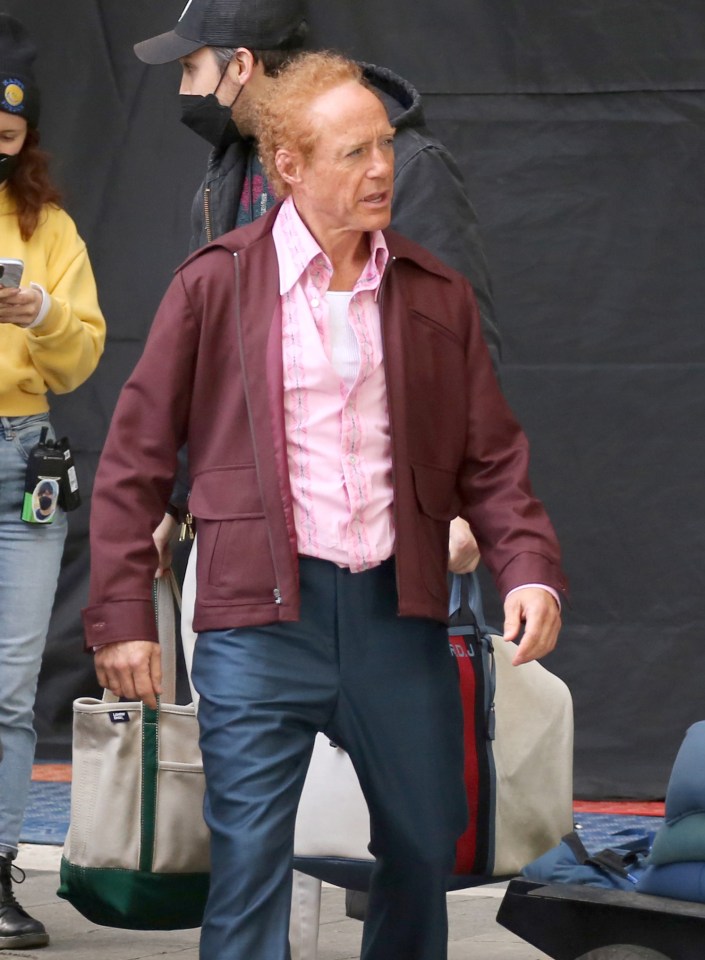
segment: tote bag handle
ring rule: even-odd
[[[181,610],[181,595],[178,583],[173,571],[169,570],[161,577],[153,581],[153,595],[158,637],[162,659],[162,693],[159,698],[166,703],[174,703],[176,698],[176,610]],[[102,700],[106,703],[117,703],[120,699],[106,688],[103,692]]]

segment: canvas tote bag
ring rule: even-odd
[[[467,830],[457,844],[455,873],[461,875],[509,876],[518,874],[523,866],[557,844],[573,828],[573,724],[572,699],[565,683],[536,661],[515,668],[511,662],[517,646],[491,634],[484,624],[478,580],[472,577],[456,578],[451,605],[453,613],[461,607],[460,591],[469,591],[464,603],[466,625],[449,627],[449,644],[458,664],[464,719],[465,751],[465,781],[470,816]],[[352,764],[346,752],[318,734],[298,812],[295,843],[298,869],[306,870],[306,862],[323,859],[373,861],[368,849],[370,837],[369,813]]]
[[[163,690],[157,711],[136,702],[120,702],[107,690],[101,700],[86,697],[74,700],[73,759],[70,824],[61,862],[59,894],[94,923],[132,929],[180,929],[200,926],[209,884],[209,834],[203,818],[204,778],[198,742],[198,726],[193,704],[175,704],[175,606],[180,604],[178,587],[172,574],[155,581],[155,606],[163,669]]]

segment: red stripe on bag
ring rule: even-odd
[[[464,637],[450,635],[449,642],[458,666],[463,717],[464,753],[464,776],[469,814],[468,827],[456,843],[456,862],[454,874],[469,874],[473,872],[476,857],[479,802],[479,771],[477,751],[475,712],[476,680],[473,660],[470,656]]]

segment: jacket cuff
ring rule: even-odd
[[[94,647],[103,646],[110,643],[132,640],[137,640],[158,642],[154,606],[150,600],[124,600],[89,606],[82,611],[86,649],[91,652]]]
[[[498,588],[503,601],[511,590],[530,584],[540,584],[555,591],[561,599],[567,601],[569,585],[566,577],[560,567],[551,560],[543,555],[530,552],[524,552],[515,557],[502,571],[498,578]]]
[[[177,523],[184,523],[187,512],[185,507],[176,504],[170,501],[165,508],[165,513],[172,517]]]

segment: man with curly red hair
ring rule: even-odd
[[[389,226],[394,177],[393,128],[378,97],[363,83],[358,65],[330,54],[306,54],[282,71],[258,115],[262,163],[283,199],[266,215],[200,249],[178,270],[155,318],[142,358],[121,393],[99,466],[93,494],[91,591],[83,622],[101,684],[118,695],[155,705],[162,672],[151,607],[155,551],[150,535],[171,493],[178,448],[189,441],[190,501],[199,539],[194,627],[198,633],[193,666],[206,784],[206,817],[213,839],[211,884],[201,938],[202,960],[286,960],[295,815],[316,733],[322,730],[351,756],[370,811],[374,866],[361,960],[442,960],[447,954],[446,881],[455,861],[455,842],[466,826],[461,709],[456,668],[446,641],[448,524],[457,514],[470,522],[505,605],[505,640],[521,639],[513,662],[520,664],[552,651],[560,628],[559,593],[566,590],[555,533],[528,479],[528,446],[498,387],[468,280]]]

